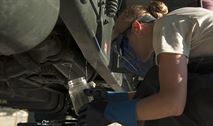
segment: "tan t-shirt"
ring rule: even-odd
[[[178,9],[176,10],[171,12],[167,15],[156,21],[154,26],[153,39],[153,45],[155,53],[157,58],[158,54],[165,52],[169,53],[173,53],[182,54],[189,58],[190,57],[191,58],[203,56],[213,56],[213,11],[211,11],[201,8],[195,8],[187,7],[185,8]]]

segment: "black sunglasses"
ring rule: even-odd
[[[140,22],[138,23],[148,23],[153,22],[157,19],[151,15],[145,15],[143,16],[142,16],[136,19],[138,21]],[[132,24],[131,22],[130,25],[126,30],[121,33],[120,34],[119,36],[115,38],[115,39],[119,37],[124,36],[125,37],[127,33],[132,27],[131,23]],[[135,20],[134,19],[134,21],[135,21]]]

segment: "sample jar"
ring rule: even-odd
[[[89,98],[89,97],[85,95],[83,90],[86,89],[90,88],[89,87],[89,85],[84,77],[82,77],[75,79],[71,80],[68,82],[69,88],[69,93],[74,109],[77,115],[79,110],[83,105],[84,105],[88,103],[90,100],[91,102],[91,98]]]

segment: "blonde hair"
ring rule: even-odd
[[[152,1],[147,8],[147,11],[157,19],[158,19],[167,14],[168,12],[168,8],[163,2],[159,1]]]
[[[132,5],[128,7],[121,13],[116,21],[114,26],[112,35],[112,39],[116,38],[119,34],[123,33],[129,26],[130,28],[131,23],[135,20],[145,15],[151,15],[157,19],[158,19],[164,15],[168,13],[168,9],[164,3],[160,1],[152,1],[148,7],[146,9],[144,6],[140,5]]]

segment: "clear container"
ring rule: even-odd
[[[89,85],[84,77],[80,77],[80,78],[75,79],[68,82],[69,88],[69,95],[70,95],[73,106],[76,113],[77,115],[79,110],[83,105],[84,105],[88,103],[88,102],[92,100],[92,99],[85,95],[83,91],[84,89],[88,89],[89,87]]]

